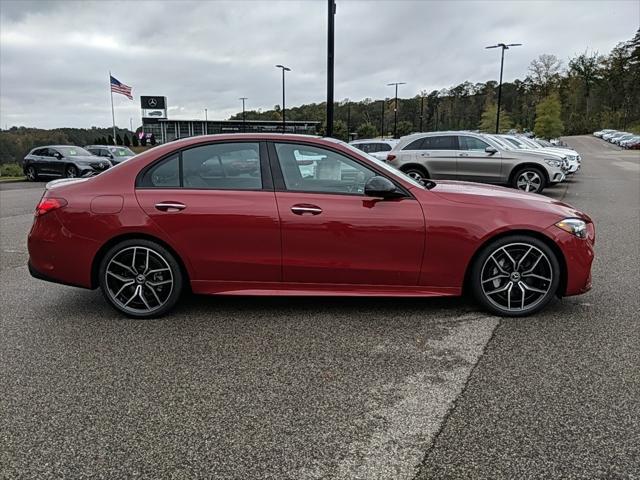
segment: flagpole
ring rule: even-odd
[[[114,110],[113,97],[113,93],[111,83],[111,73],[109,70],[109,84],[111,100],[112,117],[113,125],[113,142],[115,146],[117,144],[116,139],[116,130],[115,117]]]

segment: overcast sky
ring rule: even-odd
[[[134,102],[115,94],[116,124],[127,128],[131,116],[136,127],[140,122],[139,95],[167,95],[170,118],[204,118],[203,108],[208,108],[208,119],[224,119],[241,109],[238,97],[248,96],[247,109],[268,108],[281,103],[281,73],[273,65],[281,63],[293,68],[287,75],[287,106],[326,99],[326,1],[168,1],[23,1],[0,0],[0,126],[22,125],[46,128],[69,126],[111,126],[108,72],[134,89]],[[434,1],[359,1],[337,0],[335,62],[335,99],[383,98],[393,93],[387,82],[406,81],[400,90],[400,97],[452,86],[467,80],[476,83],[498,78],[499,50],[484,50],[485,46],[499,42],[525,44],[506,52],[505,81],[525,77],[530,60],[543,53],[552,53],[564,60],[587,49],[607,54],[617,43],[632,38],[640,23],[640,1]]]

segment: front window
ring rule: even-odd
[[[363,195],[366,182],[372,177],[376,175],[374,171],[343,155],[326,149],[313,146],[284,143],[276,143],[275,145],[286,188],[295,191],[326,193],[358,194]]]
[[[88,151],[83,148],[79,147],[56,147],[56,150],[64,156],[66,157],[81,156],[91,156],[92,154]]]
[[[128,148],[126,147],[113,147],[109,149],[111,153],[114,157],[126,157],[133,156],[136,154]]]
[[[460,150],[475,151],[480,151],[484,152],[487,147],[490,145],[481,140],[474,137],[468,136],[460,136],[458,138],[460,145]]]

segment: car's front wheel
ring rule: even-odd
[[[183,286],[183,274],[175,257],[164,247],[154,242],[141,239],[132,239],[120,243],[111,248],[102,259],[99,271],[100,286],[108,302],[125,315],[136,318],[147,318],[161,316],[173,308],[180,296]]]
[[[25,169],[25,175],[28,181],[36,181],[39,179],[39,175],[35,167],[36,166],[30,165]]]
[[[78,177],[78,168],[73,165],[68,165],[65,170],[65,177],[68,178],[74,178]]]
[[[533,193],[542,193],[546,185],[546,178],[543,172],[539,168],[533,167],[525,167],[516,172],[513,178],[512,186],[517,189]]]
[[[401,169],[405,174],[418,182],[425,182],[428,178],[428,173],[422,168],[414,166],[410,166],[412,167],[408,167]]]
[[[493,313],[504,316],[526,316],[539,311],[549,303],[557,292],[560,280],[560,264],[554,252],[542,241],[532,236],[512,235],[496,240],[484,248],[477,257],[472,267],[470,281],[470,285],[475,297],[482,306]]]

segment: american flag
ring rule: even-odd
[[[132,87],[126,85],[117,80],[116,78],[110,75],[111,92],[119,93],[127,97],[131,100],[133,100],[132,93]]]

